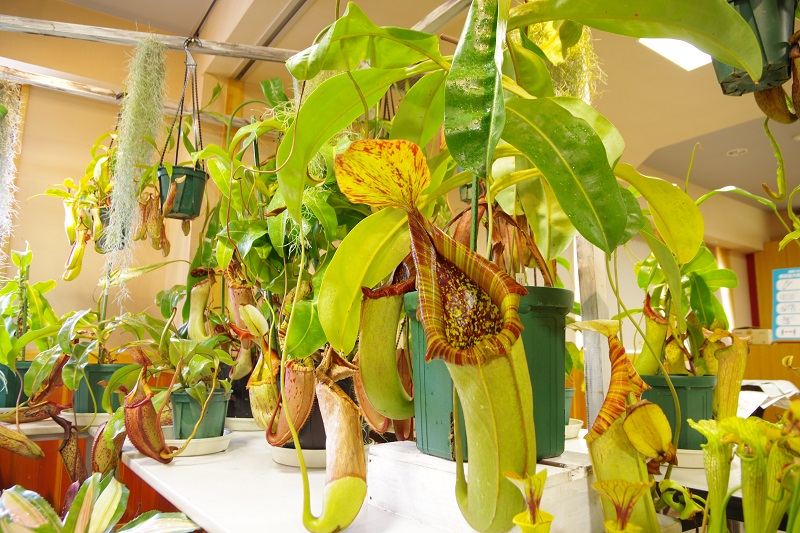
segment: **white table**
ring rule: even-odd
[[[266,442],[263,432],[234,432],[229,447],[225,452],[203,456],[178,457],[166,466],[137,452],[129,445],[125,445],[122,460],[132,471],[209,533],[237,533],[260,530],[289,533],[306,531],[302,524],[302,483],[299,469],[280,465],[272,461],[270,448]],[[388,513],[364,502],[360,514],[346,531],[354,533],[408,533],[433,533],[438,531],[415,520]],[[325,469],[313,469],[309,471],[313,513],[317,514],[321,508],[325,477]]]

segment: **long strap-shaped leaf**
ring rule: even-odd
[[[602,0],[536,0],[519,5],[510,11],[509,30],[543,21],[568,19],[575,20],[592,27],[613,33],[635,37],[655,37],[680,39],[691,43],[724,63],[744,69],[755,79],[760,78],[762,67],[761,51],[754,34],[745,21],[723,0],[709,0],[701,2],[693,0]]]
[[[325,273],[321,287],[318,306],[319,319],[328,341],[337,350],[348,354],[353,348],[358,335],[362,298],[361,286],[372,287],[388,276],[409,252],[409,241],[405,212],[399,209],[388,208],[380,211],[362,220],[341,243]]]
[[[600,137],[586,122],[548,99],[525,100],[517,98],[509,101],[506,106],[506,123],[503,133],[503,139],[523,153],[542,173],[550,185],[560,205],[574,226],[586,239],[607,253],[611,253],[621,240],[626,225],[627,211],[614,175],[609,165],[606,150]]]
[[[492,156],[500,137],[504,121],[504,110],[502,80],[503,44],[510,0],[473,0],[445,86],[445,107],[444,124],[446,141],[453,157],[459,164],[481,177],[485,177],[491,166]]]

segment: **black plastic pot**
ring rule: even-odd
[[[753,30],[761,45],[763,70],[762,76],[757,85],[746,72],[713,59],[714,69],[723,91],[727,95],[740,95],[765,89],[770,87],[783,85],[791,76],[788,39],[794,31],[794,16],[798,0],[727,0],[730,5],[745,19]]]
[[[302,450],[322,450],[326,449],[326,435],[323,418],[317,401],[315,400],[309,417],[304,425],[298,431],[298,436]],[[352,378],[346,378],[337,383],[347,395],[355,401]],[[291,439],[282,447],[294,449],[294,443]]]
[[[208,176],[202,168],[198,167],[173,166],[171,177],[166,167],[161,166],[158,170],[160,189],[160,199],[163,207],[166,200],[172,181],[177,182],[177,191],[172,210],[164,217],[183,220],[192,220],[200,214],[201,210],[205,186]]]
[[[231,381],[231,394],[227,410],[227,417],[236,418],[253,418],[249,392],[246,387],[250,376],[250,374],[240,379]],[[225,376],[229,375],[230,369],[229,365],[220,364],[220,376]]]

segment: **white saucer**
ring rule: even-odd
[[[677,466],[681,468],[700,469],[704,468],[703,450],[677,449],[676,453],[678,462]]]
[[[257,424],[254,418],[246,418],[226,417],[225,427],[233,431],[266,431]]]
[[[73,409],[66,409],[61,412],[61,417],[70,422],[77,425],[79,428],[88,427],[96,427],[101,425],[112,417],[107,412],[96,413],[91,412],[89,413],[73,413]]]
[[[222,436],[201,439],[195,438],[191,441],[184,451],[177,457],[206,455],[225,451],[229,446],[232,435],[232,430],[225,428]],[[185,442],[185,440],[172,439],[173,435],[173,426],[162,426],[166,444],[177,448],[181,448]]]
[[[273,462],[287,466],[299,467],[298,455],[295,448],[271,447]],[[311,450],[303,449],[302,452],[307,468],[325,468],[326,464],[326,450]]]

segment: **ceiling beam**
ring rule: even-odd
[[[57,91],[72,95],[89,98],[118,105],[122,102],[123,93],[110,89],[93,85],[92,84],[24,70],[2,65],[0,65],[0,78],[25,85],[29,85]],[[228,124],[216,116],[201,111],[201,120],[224,125]],[[173,115],[177,112],[178,106],[173,103],[165,103],[164,108],[166,113]],[[234,127],[242,127],[248,123],[244,118],[236,117],[233,122]]]
[[[448,0],[435,9],[414,25],[412,29],[419,31],[430,33],[434,33],[464,10],[472,2],[469,0]]]
[[[308,7],[307,0],[289,0],[289,1],[266,29],[258,41],[263,46],[268,46],[284,31],[291,21],[304,12]],[[232,77],[237,80],[241,80],[253,65],[255,61],[250,60],[236,73]]]
[[[169,50],[183,50],[187,39],[182,37],[76,24],[0,15],[0,31],[2,31],[76,39],[109,44],[136,46],[144,37],[153,36]],[[190,43],[188,47],[192,53],[196,53],[274,62],[284,62],[297,52],[284,49],[200,40]]]

